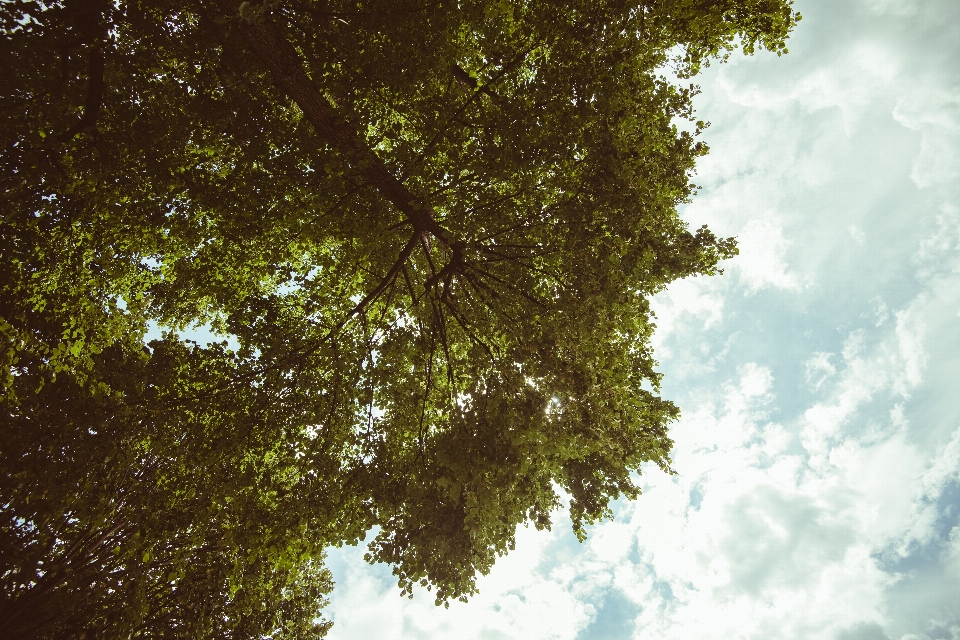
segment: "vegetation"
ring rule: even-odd
[[[319,615],[333,582],[323,564],[325,547],[359,543],[373,529],[368,559],[392,564],[401,590],[432,589],[439,605],[475,593],[475,576],[512,548],[519,523],[548,527],[561,489],[569,495],[574,532],[607,515],[610,500],[640,494],[634,480],[644,462],[670,471],[668,426],[678,409],[662,398],[649,339],[654,327],[647,298],[677,278],[717,272],[718,261],[736,254],[734,241],[687,228],[676,209],[693,195],[692,170],[707,148],[698,141],[689,77],[736,47],[781,52],[797,16],[787,0],[442,0],[232,2],[63,0],[41,3],[7,0],[0,4],[3,79],[0,97],[0,337],[0,550],[0,629],[5,637],[317,637],[330,627]],[[203,324],[226,339],[202,346],[177,334]],[[169,330],[145,345],[150,322]]]

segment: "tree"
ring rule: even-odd
[[[3,4],[3,86],[0,332],[3,336],[2,545],[0,628],[10,637],[318,636],[330,626],[318,614],[332,583],[322,558],[329,545],[356,544],[377,527],[367,558],[392,564],[401,590],[435,589],[438,604],[475,593],[474,577],[511,548],[519,523],[548,528],[560,487],[569,494],[574,532],[609,514],[609,500],[639,495],[634,476],[646,462],[670,471],[668,426],[678,409],[662,397],[649,339],[654,327],[647,298],[677,278],[718,272],[718,261],[736,254],[734,240],[688,230],[676,210],[692,196],[695,159],[705,153],[687,79],[738,45],[751,54],[758,45],[780,54],[796,19],[788,0],[731,0],[426,2],[422,1],[151,3],[72,0],[42,4],[11,0]],[[177,331],[204,323],[231,340],[204,346],[179,338]],[[171,328],[162,339],[143,344],[149,322]]]

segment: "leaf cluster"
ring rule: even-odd
[[[13,1],[0,5],[0,64],[11,70],[0,93],[0,202],[1,513],[0,628],[10,637],[317,637],[330,626],[318,613],[333,583],[322,563],[326,546],[358,543],[373,529],[367,558],[392,564],[403,594],[419,585],[435,591],[438,605],[476,593],[475,578],[513,547],[517,525],[549,526],[561,491],[569,495],[573,529],[582,540],[589,524],[610,515],[610,500],[640,495],[636,476],[647,462],[670,472],[668,425],[678,408],[661,397],[650,340],[655,324],[647,299],[677,278],[719,273],[719,262],[736,254],[735,241],[688,229],[676,209],[692,197],[694,164],[706,151],[692,105],[698,87],[681,83],[737,45],[750,54],[758,46],[780,53],[796,19],[788,0],[537,1],[297,0],[265,3],[67,0],[43,4]],[[202,324],[231,340],[203,346],[181,338],[178,332]],[[168,328],[162,339],[143,344],[150,323]]]

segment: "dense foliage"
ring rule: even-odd
[[[435,590],[438,604],[475,593],[474,578],[512,547],[517,524],[548,526],[561,489],[569,495],[574,531],[608,514],[610,499],[638,496],[635,474],[646,461],[669,471],[667,426],[678,410],[657,395],[648,297],[679,277],[713,273],[736,246],[702,228],[691,234],[675,209],[692,196],[694,161],[704,153],[687,78],[736,46],[781,52],[795,20],[788,0],[544,0],[454,1],[396,0],[233,2],[67,0],[41,3],[6,0],[0,6],[2,25],[0,118],[0,348],[3,409],[0,413],[0,629],[5,637],[315,637],[327,631],[319,612],[333,583],[322,563],[326,546],[358,543],[373,528],[369,559],[391,563],[404,593],[419,585]],[[178,332],[203,324],[229,339],[204,346],[179,337]],[[144,344],[150,322],[171,330]]]

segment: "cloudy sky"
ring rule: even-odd
[[[739,238],[741,252],[721,277],[679,281],[655,300],[659,328],[655,338],[667,396],[680,404],[684,416],[673,426],[675,478],[648,469],[641,499],[616,505],[614,520],[592,527],[587,543],[578,544],[561,512],[551,533],[520,528],[517,549],[478,582],[481,593],[470,602],[437,609],[428,593],[402,600],[387,567],[365,565],[360,548],[333,552],[329,561],[338,582],[328,614],[335,620],[332,639],[558,639],[571,640],[755,638],[865,640],[960,639],[960,2],[956,0],[796,0],[803,17],[784,58],[762,53],[711,67],[700,79],[699,116],[714,123],[705,136],[713,151],[699,166],[700,196],[682,212],[689,223]]]

